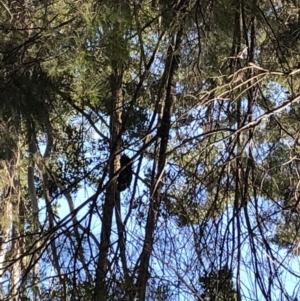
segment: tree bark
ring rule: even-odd
[[[173,101],[175,93],[175,89],[176,77],[179,65],[180,55],[179,53],[182,39],[182,30],[180,29],[177,33],[175,40],[174,46],[169,46],[167,59],[165,69],[167,73],[168,80],[166,90],[166,94],[160,127],[158,129],[158,136],[160,139],[158,163],[155,181],[152,184],[150,196],[150,201],[146,227],[144,244],[139,263],[138,271],[138,277],[136,285],[138,300],[141,301],[146,300],[146,288],[149,277],[150,277],[149,268],[150,257],[153,249],[154,239],[154,234],[161,204],[161,199],[160,195],[162,184],[162,179],[164,175],[164,171],[167,160],[166,155],[171,125],[171,119],[173,107]]]
[[[102,227],[101,232],[100,247],[96,273],[96,278],[94,298],[95,301],[102,300],[106,300],[107,296],[107,290],[105,280],[108,268],[107,264],[108,260],[110,244],[111,229],[112,225],[113,211],[116,204],[116,178],[113,177],[120,166],[119,162],[121,147],[122,112],[123,97],[122,88],[122,81],[123,73],[122,68],[117,66],[114,69],[111,79],[112,103],[110,122],[110,131],[111,135],[110,144],[110,152],[111,154],[109,162],[109,175],[111,182],[109,186],[107,187],[105,200],[103,206]]]

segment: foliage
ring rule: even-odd
[[[0,144],[0,270],[0,300],[251,300],[293,300],[298,289],[299,207],[299,6],[296,1],[190,0],[168,1],[162,0],[144,1],[0,1]],[[291,287],[284,285],[288,276],[293,278]],[[130,183],[120,188],[121,179]],[[130,176],[123,179],[125,170]]]
[[[206,276],[200,277],[200,282],[202,285],[204,293],[201,295],[201,299],[209,301],[211,300],[220,301],[226,300],[233,301],[237,300],[236,291],[233,284],[232,279],[232,273],[226,266],[217,271],[212,271]]]

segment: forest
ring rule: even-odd
[[[300,297],[300,118],[300,0],[13,0],[0,0],[0,301],[221,301],[297,301]]]

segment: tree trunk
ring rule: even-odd
[[[96,275],[96,280],[94,298],[95,301],[102,300],[106,300],[107,296],[107,290],[105,282],[108,267],[107,265],[109,253],[112,222],[113,214],[113,210],[116,203],[116,180],[114,176],[120,165],[119,161],[121,148],[122,110],[123,99],[122,90],[122,81],[123,73],[121,67],[115,67],[111,79],[112,103],[110,122],[110,135],[111,133],[110,146],[109,177],[111,182],[107,188],[105,200],[103,206],[102,224],[100,246]]]
[[[161,198],[160,194],[162,185],[162,179],[164,175],[164,169],[167,161],[166,154],[169,138],[169,134],[171,126],[171,119],[173,107],[173,101],[175,93],[176,74],[177,74],[179,64],[180,56],[179,52],[181,43],[182,30],[179,30],[176,37],[175,46],[169,46],[167,59],[165,69],[167,73],[166,75],[168,79],[166,90],[166,95],[164,105],[162,118],[160,126],[158,129],[158,136],[160,139],[158,163],[156,176],[151,188],[149,209],[148,214],[144,242],[138,270],[139,272],[136,285],[137,289],[138,300],[142,301],[146,300],[146,290],[147,282],[150,276],[149,269],[149,263],[151,254],[153,250],[154,234],[161,203]]]

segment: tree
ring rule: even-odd
[[[298,259],[298,144],[299,58],[298,7],[295,1],[201,1],[196,0],[164,1],[101,1],[69,2],[59,0],[52,2],[38,1],[0,2],[0,67],[0,162],[1,184],[0,240],[1,300],[183,300],[200,299],[241,300],[250,297],[258,300],[291,299],[298,288],[299,271],[289,265],[288,258],[291,253],[295,263]],[[131,186],[124,190],[118,188],[124,155],[128,156],[133,173]],[[284,284],[288,274],[295,279],[292,291]]]

